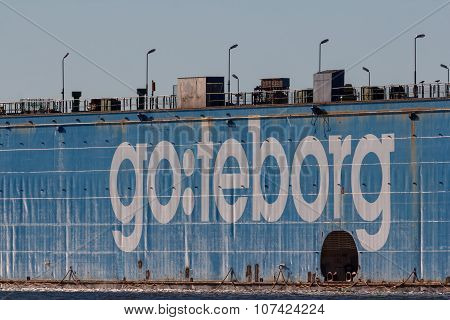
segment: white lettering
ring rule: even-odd
[[[260,221],[260,216],[263,216],[266,221],[271,222],[275,222],[279,220],[284,211],[288,197],[289,185],[289,172],[287,158],[284,150],[279,141],[272,137],[269,138],[260,144],[260,120],[249,120],[249,129],[253,136],[253,170],[252,174],[253,180],[253,192],[252,205],[253,211],[252,215],[254,221]],[[268,203],[264,197],[261,187],[261,170],[265,160],[269,155],[276,159],[280,172],[279,193],[277,197],[277,200],[272,203]]]
[[[181,178],[181,167],[177,152],[172,143],[165,141],[161,141],[154,149],[150,158],[149,164],[147,184],[148,192],[148,200],[153,214],[158,221],[163,224],[167,224],[171,221],[175,214],[179,205],[180,200]],[[171,198],[166,205],[162,205],[156,193],[156,176],[159,164],[162,160],[166,160],[170,163],[172,174],[172,181],[173,181]]]
[[[334,197],[334,219],[341,219],[341,214],[342,196],[341,191],[343,188],[341,184],[342,170],[342,165],[344,160],[347,156],[351,155],[351,136],[347,136],[341,143],[341,136],[329,136],[329,151],[333,156],[333,161],[334,183],[333,187]]]
[[[229,139],[223,143],[217,155],[214,172],[214,191],[217,209],[225,221],[229,223],[233,223],[239,220],[245,209],[247,202],[247,198],[242,196],[238,198],[234,204],[229,204],[225,198],[223,191],[233,189],[248,188],[249,186],[248,161],[244,150],[241,144],[236,139]],[[241,173],[223,173],[224,163],[231,157],[236,158],[240,172]]]
[[[143,220],[143,163],[146,159],[146,144],[138,144],[136,150],[127,143],[122,143],[116,150],[114,154],[111,166],[109,183],[110,187],[110,195],[112,207],[116,217],[123,225],[129,225],[133,218],[135,227],[133,233],[126,237],[122,231],[114,230],[113,235],[115,242],[120,249],[126,252],[131,252],[135,250],[139,243],[142,234]],[[132,202],[126,206],[121,201],[117,186],[117,180],[120,167],[124,160],[128,160],[133,164],[136,179],[135,192]]]
[[[390,225],[390,209],[391,205],[390,196],[390,153],[394,151],[394,134],[386,135],[382,135],[381,141],[375,136],[370,134],[361,139],[355,151],[352,166],[352,184],[353,200],[357,211],[363,219],[370,222],[375,221],[383,212],[381,226],[377,234],[372,235],[363,229],[357,229],[356,232],[362,246],[369,251],[377,251],[382,248],[385,244],[389,235]],[[375,202],[371,203],[365,199],[362,193],[360,183],[360,178],[361,166],[364,159],[369,153],[374,153],[378,158],[380,162],[382,170],[382,184],[379,196]]]
[[[201,122],[202,129],[201,133],[202,137],[201,141],[198,145],[197,152],[198,157],[201,161],[201,195],[202,193],[201,202],[201,222],[209,222],[210,196],[210,183],[211,165],[211,161],[213,158],[213,143],[211,143],[210,133],[209,122]]]
[[[300,142],[295,153],[292,165],[291,181],[292,185],[292,195],[297,212],[301,218],[308,222],[314,222],[320,217],[325,207],[328,197],[329,180],[328,163],[325,151],[321,143],[312,136],[308,136]],[[315,157],[318,163],[320,172],[320,186],[318,194],[315,200],[311,203],[306,202],[302,194],[300,183],[300,172],[305,158],[310,155]]]
[[[210,121],[201,121],[201,137],[196,149],[188,149],[183,155],[184,172],[181,168],[180,157],[173,144],[167,141],[160,141],[151,153],[148,163],[146,186],[149,206],[154,217],[160,224],[167,224],[173,219],[179,208],[182,193],[184,213],[206,222],[211,220],[210,212],[215,208],[226,223],[236,223],[246,211],[248,201],[251,201],[251,220],[258,221],[264,220],[271,223],[279,221],[285,211],[289,195],[289,181],[292,186],[291,196],[297,213],[305,222],[315,222],[320,218],[325,209],[330,191],[329,180],[330,170],[328,160],[330,154],[333,158],[333,217],[340,220],[343,216],[342,171],[344,160],[352,154],[352,136],[329,136],[328,156],[322,143],[311,135],[303,139],[297,147],[290,168],[283,144],[272,136],[261,140],[261,124],[259,120],[249,120],[248,131],[252,136],[250,165],[243,145],[237,139],[229,139],[218,147],[216,158],[214,160],[214,144],[212,140]],[[369,133],[358,142],[351,164],[351,186],[346,193],[352,193],[352,199],[356,210],[364,222],[380,221],[380,226],[375,234],[367,228],[356,229],[356,235],[364,249],[371,251],[378,251],[385,245],[389,236],[391,220],[390,156],[395,149],[394,134],[384,135],[380,139]],[[111,205],[116,218],[123,224],[121,229],[112,231],[116,245],[123,251],[131,252],[137,249],[143,232],[144,197],[144,163],[147,159],[147,144],[137,144],[135,148],[125,141],[116,150],[113,156],[109,178]],[[372,153],[378,158],[382,171],[382,183],[380,192],[376,201],[370,202],[366,200],[361,190],[361,172],[364,159]],[[315,200],[310,203],[305,200],[305,191],[317,190],[310,185],[302,193],[302,167],[308,165],[304,160],[310,156],[314,157],[318,164],[320,186]],[[132,202],[124,206],[119,192],[118,183],[119,171],[124,161],[129,161],[134,168],[135,180],[135,190]],[[275,201],[269,203],[261,183],[263,166],[268,158],[274,158],[279,171],[278,181],[273,181],[279,189]],[[201,198],[200,209],[194,208],[194,191],[190,187],[183,190],[181,184],[182,171],[188,180],[196,176],[195,170],[200,170]],[[166,190],[163,195],[157,193],[157,187],[165,181],[157,181],[157,176],[161,169],[170,174],[172,178],[171,190]],[[160,168],[162,161],[168,161],[170,168]],[[201,164],[200,169],[195,167],[195,153]],[[231,160],[235,161],[233,165],[227,165]],[[169,201],[162,201],[162,197],[167,197]]]

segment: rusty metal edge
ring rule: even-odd
[[[183,281],[171,280],[162,280],[154,281],[150,280],[134,281],[123,280],[119,281],[93,280],[68,281],[62,282],[59,280],[9,280],[1,279],[0,284],[5,285],[45,285],[56,286],[73,285],[103,285],[107,286],[116,285],[152,286],[178,286],[182,287],[189,286],[221,286],[252,287],[279,286],[300,287],[309,286],[332,287],[378,287],[382,286],[389,287],[441,287],[450,288],[450,283],[432,281],[402,282],[387,282],[383,281],[379,282],[358,281],[354,282],[323,282],[319,283],[301,282],[275,283],[277,282],[245,282],[227,281],[227,282],[212,280]]]
[[[50,127],[57,127],[61,126],[65,127],[78,126],[97,126],[120,125],[126,125],[148,123],[146,124],[158,123],[189,122],[230,120],[261,119],[303,118],[312,118],[317,117],[311,113],[297,113],[293,114],[283,113],[284,114],[266,115],[254,115],[242,116],[220,117],[207,117],[203,118],[195,117],[175,118],[155,119],[150,122],[134,121],[133,120],[127,121],[122,120],[100,122],[96,121],[83,123],[57,123],[35,124],[31,125],[27,123],[8,125],[0,125],[0,129],[25,128]],[[350,111],[339,111],[329,112],[323,117],[329,117],[362,116],[385,115],[393,115],[414,113],[418,114],[433,113],[446,113],[450,112],[450,108],[422,108],[407,108],[395,110],[378,110],[372,111],[368,110]]]
[[[320,103],[270,104],[253,104],[215,107],[187,108],[159,109],[122,110],[118,111],[91,112],[87,111],[64,113],[38,113],[16,114],[12,114],[0,115],[0,119],[15,118],[26,117],[24,118],[41,117],[56,117],[64,115],[83,115],[87,114],[92,115],[101,115],[131,113],[169,113],[177,111],[194,111],[217,110],[242,110],[246,109],[279,108],[293,107],[306,108],[314,106],[324,106],[324,107],[340,105],[358,105],[356,104],[367,105],[385,103],[404,103],[422,101],[420,102],[441,101],[450,101],[449,97],[443,97],[441,98],[412,98],[404,99],[382,100],[354,101]]]

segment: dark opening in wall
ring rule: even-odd
[[[352,279],[358,271],[358,253],[355,241],[350,233],[343,231],[332,231],[326,238],[323,244],[322,248],[320,261],[322,274],[326,281],[344,281],[349,280],[349,272]]]

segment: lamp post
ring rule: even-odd
[[[240,105],[240,81],[238,76],[234,74],[231,76],[237,80],[237,104]]]
[[[434,88],[434,91],[439,99],[440,96],[440,92],[439,88],[440,90],[439,83],[442,81],[440,80],[436,80],[433,82],[437,84],[436,85]]]
[[[450,83],[450,71],[448,66],[443,64],[440,65],[440,66],[445,69],[447,70],[447,84]]]
[[[322,59],[321,55],[322,57],[321,51],[322,45],[328,43],[329,41],[329,39],[324,39],[326,40],[322,40],[320,43],[319,48],[319,72],[321,72],[321,57]]]
[[[422,95],[421,93],[422,97],[423,99],[425,95],[424,89],[424,85],[425,81],[423,80],[418,83],[421,85],[421,86]]]
[[[450,71],[448,66],[443,64],[441,64],[441,67],[447,70],[447,83],[445,85],[445,90],[446,96],[449,96],[450,76]]]
[[[62,93],[62,99],[64,103],[65,97],[65,60],[69,55],[69,53],[66,53],[62,60],[62,90],[61,95]]]
[[[229,48],[228,57],[228,102],[231,103],[231,97],[230,93],[231,79],[230,81],[231,75],[231,51],[239,46],[237,45],[239,44],[235,44]]]
[[[417,85],[417,39],[420,39],[425,38],[425,34],[420,34],[415,37],[414,52],[414,84]]]
[[[437,94],[438,99],[440,96],[440,84],[439,86],[440,80],[435,80],[436,85],[435,87],[435,91]]]
[[[370,88],[371,84],[371,74],[369,69],[365,67],[361,68],[366,72],[368,73],[369,80],[368,85]]]
[[[146,61],[146,95],[148,98],[149,81],[149,55],[152,53],[156,51],[156,49],[152,49],[147,52]]]

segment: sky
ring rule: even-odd
[[[10,101],[22,98],[58,98],[61,91],[61,61],[66,52],[71,53],[66,60],[66,97],[73,91],[82,91],[85,98],[136,96],[135,89],[145,87],[146,52],[154,47],[157,51],[150,56],[150,78],[157,82],[157,95],[170,95],[177,78],[191,76],[226,76],[228,65],[228,48],[235,43],[240,44],[232,53],[232,72],[241,78],[241,91],[252,91],[263,77],[287,77],[291,79],[291,90],[312,87],[313,74],[318,71],[318,47],[321,40],[329,38],[330,42],[323,46],[322,69],[346,69],[346,82],[358,86],[367,85],[367,75],[362,69],[363,65],[371,70],[373,84],[380,85],[413,83],[414,59],[414,36],[424,32],[427,38],[418,40],[418,81],[433,82],[437,80],[446,81],[447,73],[439,64],[450,64],[450,1],[444,0],[310,0],[98,0],[0,0],[0,101]],[[236,91],[236,81],[232,78],[232,91]]]

